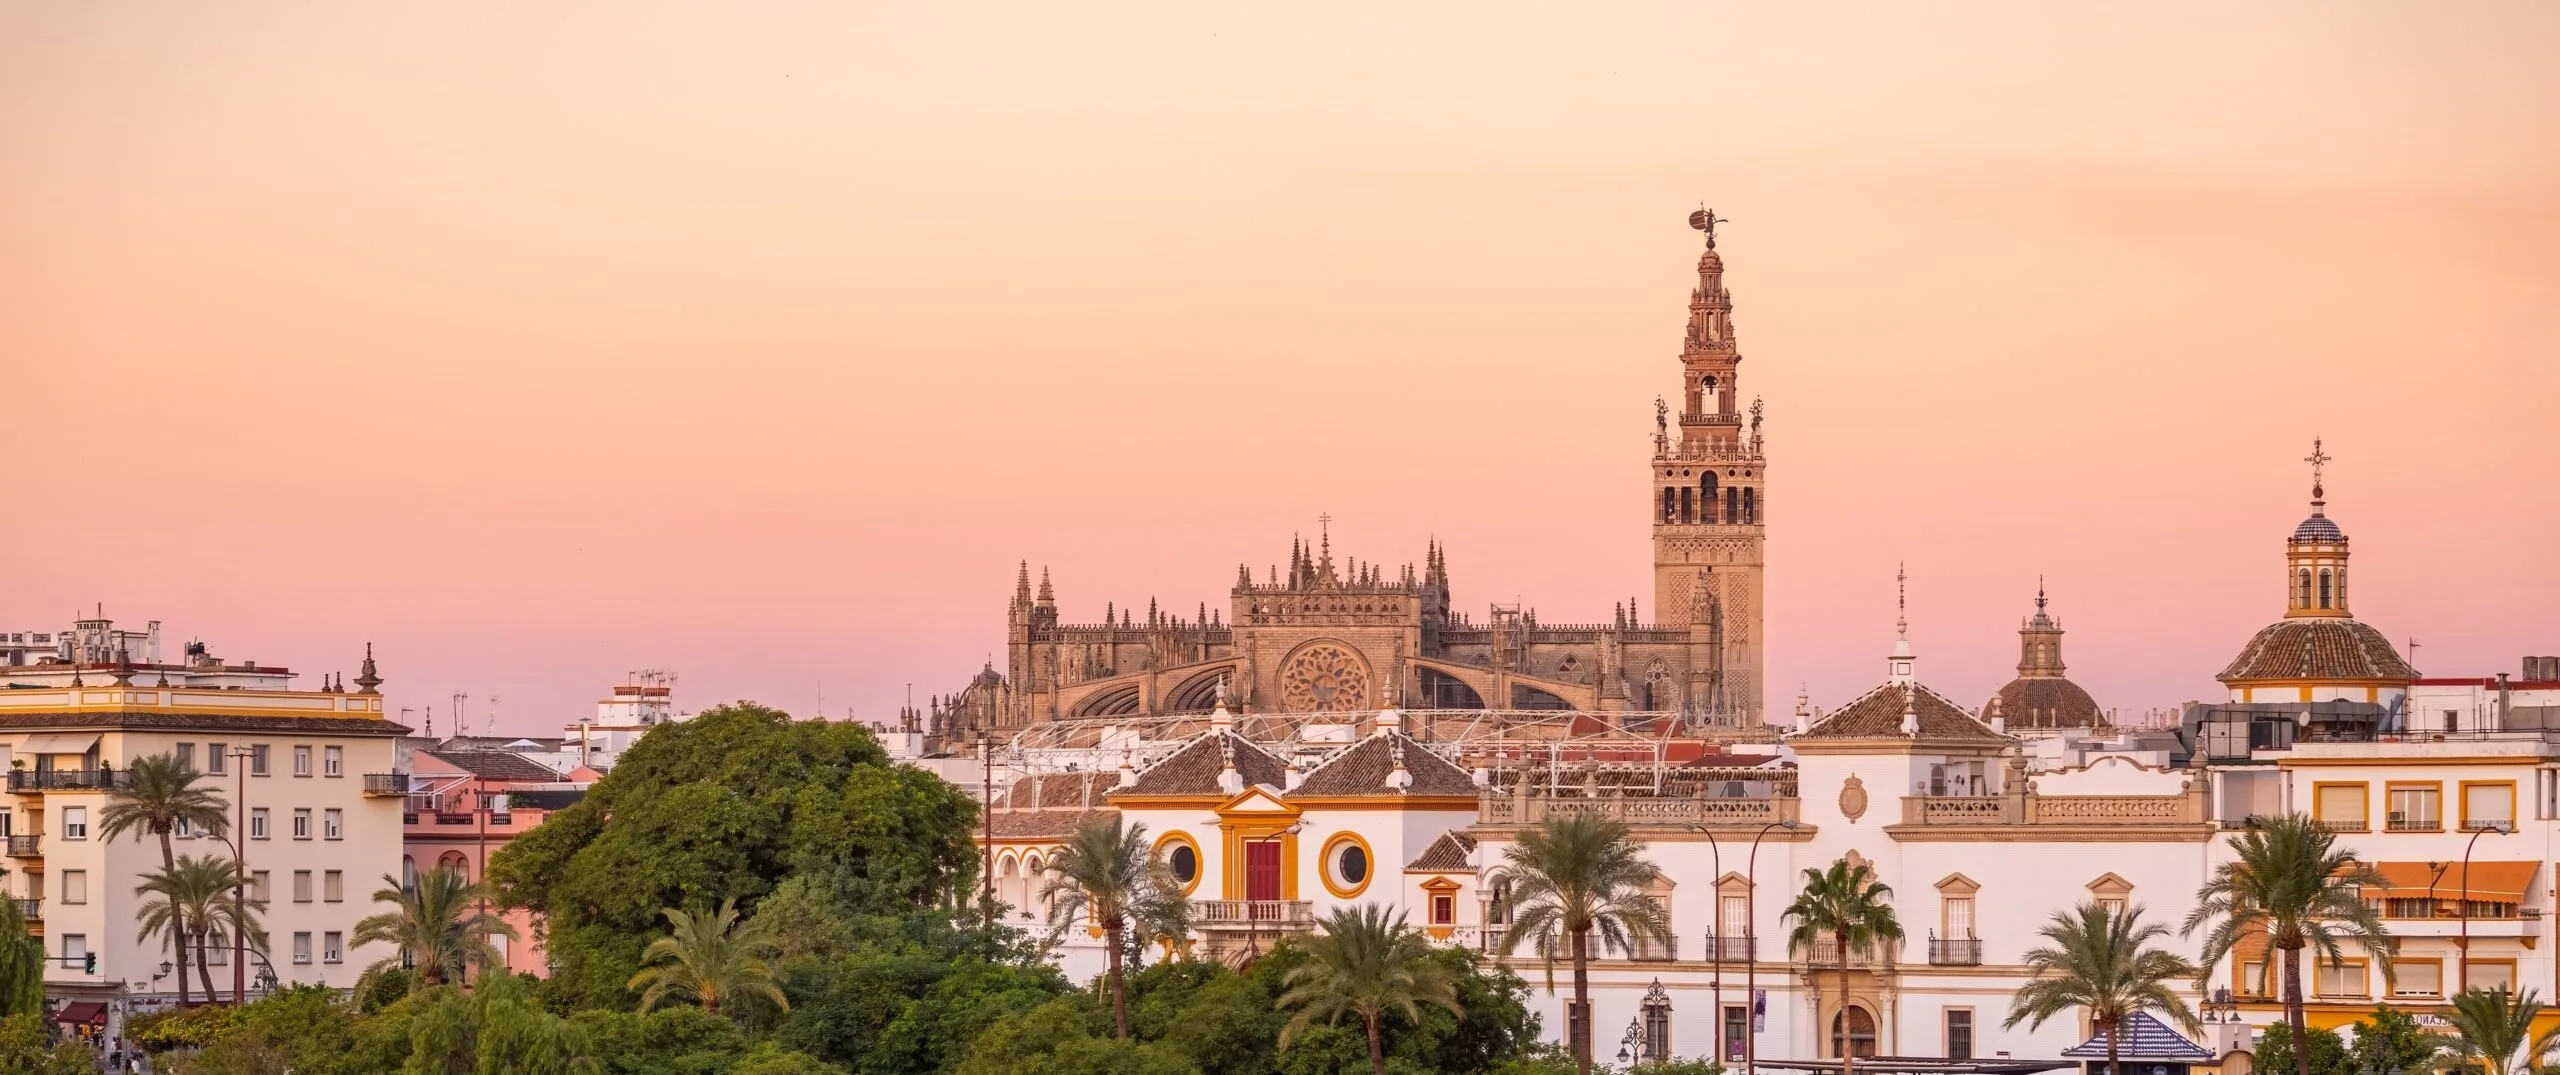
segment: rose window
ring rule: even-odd
[[[1294,712],[1338,712],[1368,709],[1368,674],[1360,658],[1346,647],[1330,643],[1317,643],[1303,648],[1290,657],[1281,674],[1282,697],[1286,710]]]

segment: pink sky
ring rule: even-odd
[[[1444,539],[1462,607],[1524,599],[1549,622],[1591,621],[1648,587],[1645,466],[1654,396],[1672,391],[1701,198],[1721,211],[1748,389],[1770,413],[1772,695],[1834,705],[1882,678],[1897,561],[1907,561],[1924,679],[1969,700],[2006,681],[2039,571],[2049,578],[2074,677],[2123,712],[2210,696],[2221,663],[2280,609],[2280,540],[2304,511],[2310,439],[2327,438],[2332,512],[2356,541],[2357,609],[2437,675],[2484,675],[2560,648],[2553,313],[2560,294],[2560,8],[2548,4],[2064,5],[1145,5],[517,5],[471,9],[284,3],[249,6],[8,5],[0,18],[0,444],[17,473],[0,539],[0,622],[49,630],[92,602],[257,661],[346,670],[372,639],[398,708],[500,694],[507,728],[558,727],[631,668],[672,667],[690,706],[740,697],[884,717],[904,693],[951,690],[997,647],[1017,559],[1051,565],[1071,619],[1154,597],[1187,614],[1331,513],[1336,551],[1397,563]]]

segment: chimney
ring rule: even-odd
[[[2496,676],[2497,699],[2496,703],[2497,717],[2497,729],[2506,730],[2512,702],[2509,678],[2507,674],[2502,672]]]

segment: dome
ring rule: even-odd
[[[2217,679],[2225,683],[2266,680],[2355,681],[2409,681],[2418,676],[2377,629],[2348,617],[2291,618],[2271,624],[2256,634]]]
[[[2321,514],[2315,513],[2302,521],[2291,536],[2291,540],[2297,542],[2309,541],[2334,543],[2346,540],[2342,530],[2334,521]]]
[[[2010,732],[2040,728],[2095,728],[2106,723],[2098,705],[2087,691],[2068,679],[2046,676],[2017,678],[2001,688],[1984,708],[1984,714],[1999,713]]]

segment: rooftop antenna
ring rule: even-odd
[[[467,692],[457,691],[451,696],[454,721],[457,735],[467,737],[469,733],[469,725],[467,715],[467,701],[469,697]]]

